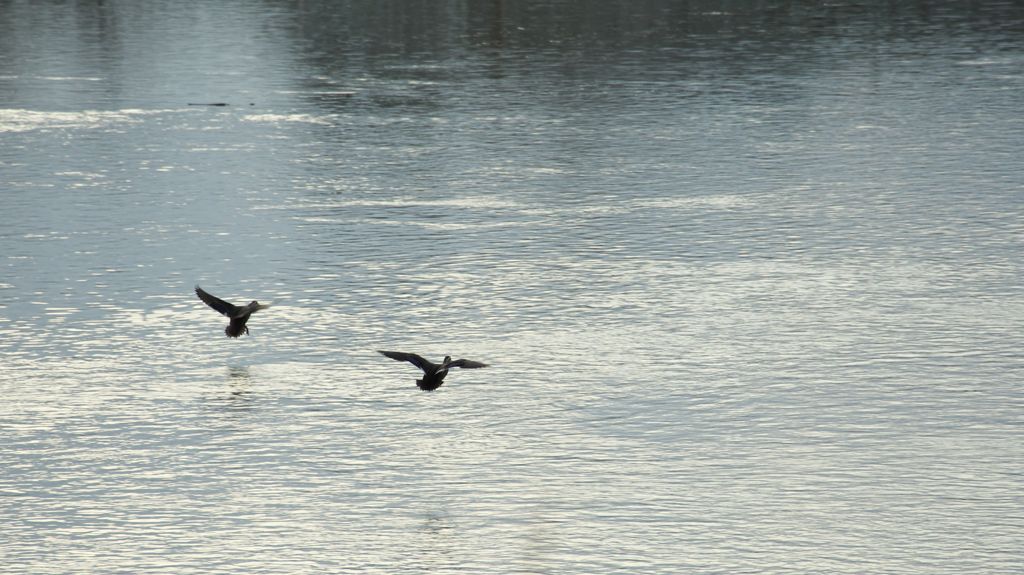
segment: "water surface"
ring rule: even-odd
[[[194,2],[8,3],[0,8],[0,433],[0,565],[5,573],[510,573],[1016,573],[1024,560],[1021,374],[1024,314],[1021,284],[1024,12],[1017,3],[804,6],[758,2],[674,3],[451,2],[429,7],[407,2]],[[437,392],[418,391],[415,368],[380,357],[378,348],[481,360],[493,367],[453,372]],[[225,339],[226,321],[194,298],[195,284],[234,303],[282,301],[252,317],[247,338]]]

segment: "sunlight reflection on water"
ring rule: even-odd
[[[316,2],[246,6],[195,1],[179,6],[75,5],[76,23],[54,5],[0,7],[0,70],[3,206],[0,216],[0,428],[0,563],[5,573],[136,572],[657,572],[1012,573],[1021,560],[1020,406],[1021,327],[1019,105],[1021,55],[1015,39],[985,14],[1019,25],[1019,9],[983,4],[933,20],[928,13],[852,6],[765,11],[740,3],[728,14],[701,9],[621,15],[599,2],[587,18],[558,3],[458,4],[427,13],[404,2],[394,21],[359,3],[339,11]],[[436,361],[448,354],[488,362],[488,370],[455,370],[437,392],[419,392],[413,366],[381,359],[376,349],[412,350]],[[225,320],[194,297],[196,283],[234,303],[282,301],[252,317],[246,338],[224,338]],[[188,107],[228,100],[231,107]]]

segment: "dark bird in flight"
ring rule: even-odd
[[[246,324],[252,313],[270,307],[274,302],[270,304],[260,304],[255,300],[245,306],[236,306],[218,298],[204,291],[197,285],[194,293],[207,305],[231,320],[224,332],[228,337],[237,338],[244,334],[248,335],[249,331]]]
[[[378,350],[382,355],[398,361],[408,361],[425,372],[423,378],[415,381],[422,390],[429,391],[434,390],[441,386],[450,368],[456,367],[463,368],[479,368],[488,367],[488,364],[464,359],[452,360],[450,356],[446,356],[441,364],[433,364],[417,354]]]

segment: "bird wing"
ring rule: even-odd
[[[478,368],[489,367],[489,364],[465,359],[460,359],[452,361],[448,365],[448,367],[473,368]]]
[[[249,314],[254,313],[261,310],[266,309],[277,303],[280,300],[276,300],[268,304],[259,304],[258,302],[254,301],[249,304],[243,308],[239,308],[240,312],[244,310],[244,312]]]
[[[425,372],[426,372],[427,366],[432,365],[426,360],[418,355],[410,353],[387,351],[378,350],[378,352],[385,356],[398,361],[408,361]]]
[[[268,308],[280,302],[282,300],[278,299],[271,302],[267,304],[260,304],[257,306],[252,310],[253,312]]]
[[[203,302],[216,311],[228,317],[235,317],[240,308],[216,297],[204,291],[197,285],[195,289],[196,294]]]

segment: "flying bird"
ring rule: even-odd
[[[249,331],[246,324],[252,313],[270,307],[274,302],[270,304],[260,304],[255,300],[245,306],[236,306],[218,298],[204,291],[198,285],[194,287],[196,295],[208,306],[230,319],[230,323],[224,331],[228,337],[237,338],[244,334],[248,335]]]
[[[452,360],[450,356],[446,356],[441,364],[435,364],[416,354],[390,351],[378,351],[379,353],[394,360],[410,362],[424,372],[423,378],[415,381],[422,390],[429,391],[434,390],[441,386],[450,368],[456,367],[463,368],[479,368],[488,367],[488,364],[464,359]]]

